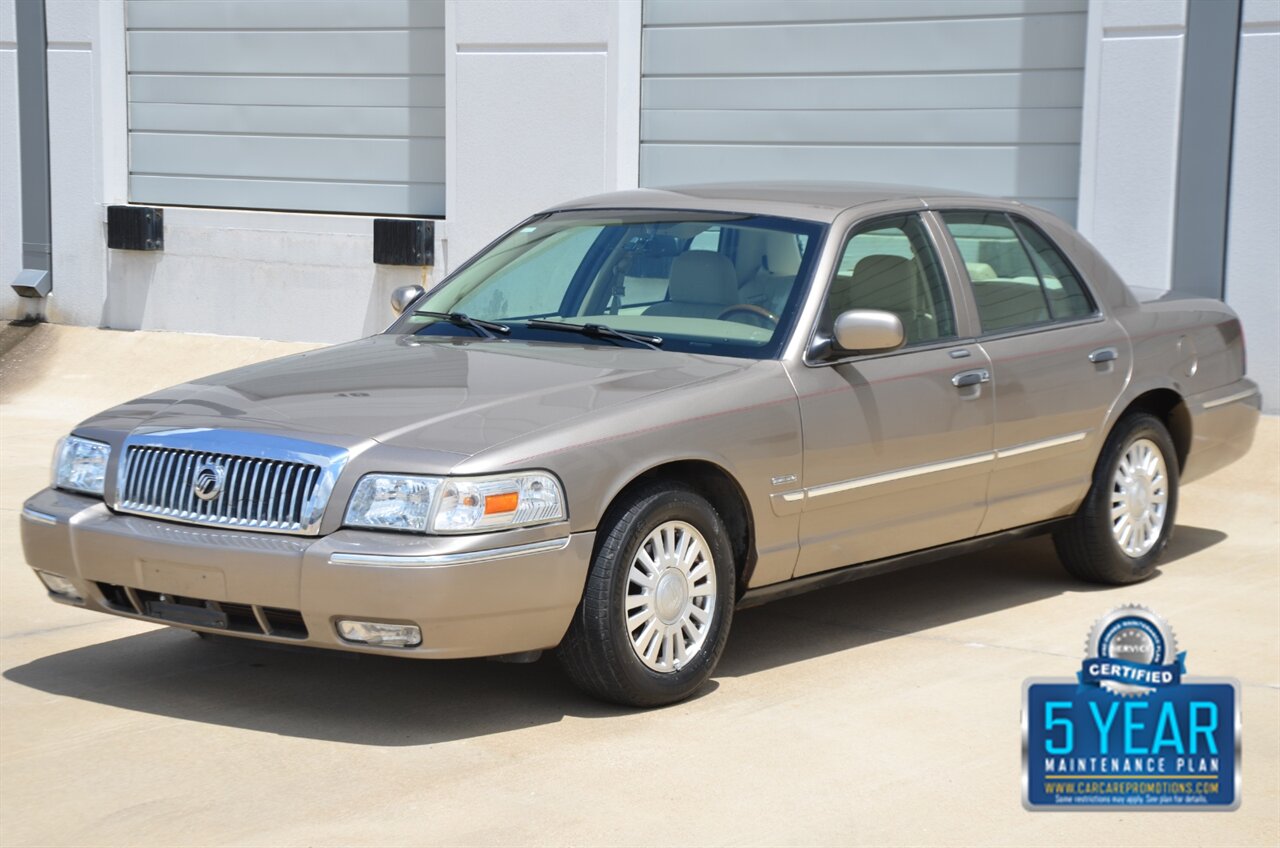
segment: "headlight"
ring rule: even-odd
[[[55,453],[54,472],[54,485],[58,488],[99,496],[103,495],[106,470],[111,450],[109,445],[69,435],[61,441]]]
[[[558,481],[548,473],[530,473],[504,477],[448,478],[379,474],[366,475],[358,483],[349,503],[345,519],[346,525],[382,529],[395,529],[429,533],[454,534],[493,529],[527,526],[565,519],[564,495]]]
[[[429,522],[434,494],[440,484],[438,478],[380,475],[367,475],[360,480],[350,500],[345,519],[346,524],[382,529],[395,529],[425,532]]]

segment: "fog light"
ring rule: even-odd
[[[421,644],[421,632],[419,626],[350,620],[340,620],[337,626],[340,635],[344,640],[378,646],[393,647],[412,647]]]
[[[41,571],[35,572],[51,593],[65,599],[77,602],[83,601],[83,597],[73,583],[67,579],[58,575]]]

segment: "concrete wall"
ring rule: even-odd
[[[1280,0],[1244,0],[1238,61],[1227,256],[1226,299],[1241,315],[1245,327],[1251,376],[1262,386],[1265,409],[1280,413],[1280,333],[1276,332],[1280,315],[1280,112]]]
[[[525,216],[562,200],[638,185],[640,0],[611,3],[576,0],[461,2],[450,0],[446,14],[447,202],[449,220],[448,261],[454,267]]]
[[[1129,284],[1168,289],[1171,276],[1186,13],[1185,0],[1095,0],[1090,4],[1082,140],[1078,227],[1103,253]]]

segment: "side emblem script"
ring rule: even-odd
[[[192,490],[196,497],[204,501],[211,501],[217,498],[222,491],[226,476],[226,467],[215,463],[205,462],[197,468],[192,485]]]

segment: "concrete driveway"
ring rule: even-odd
[[[514,844],[1277,845],[1280,835],[1280,420],[1266,419],[1249,459],[1183,491],[1177,533],[1159,576],[1138,588],[1100,589],[1073,582],[1061,571],[1046,540],[1040,538],[741,612],[716,676],[697,699],[661,711],[633,712],[600,705],[573,691],[550,658],[523,667],[478,661],[425,663],[200,640],[188,633],[51,604],[23,561],[17,530],[22,499],[46,484],[52,446],[76,421],[106,405],[201,374],[306,348],[258,340],[44,327],[0,332],[0,838],[1,845],[284,845]],[[1092,620],[1122,602],[1145,602],[1171,620],[1192,674],[1238,677],[1243,687],[1244,804],[1234,813],[1028,813],[1020,806],[1020,691],[1025,677],[1071,675]]]

